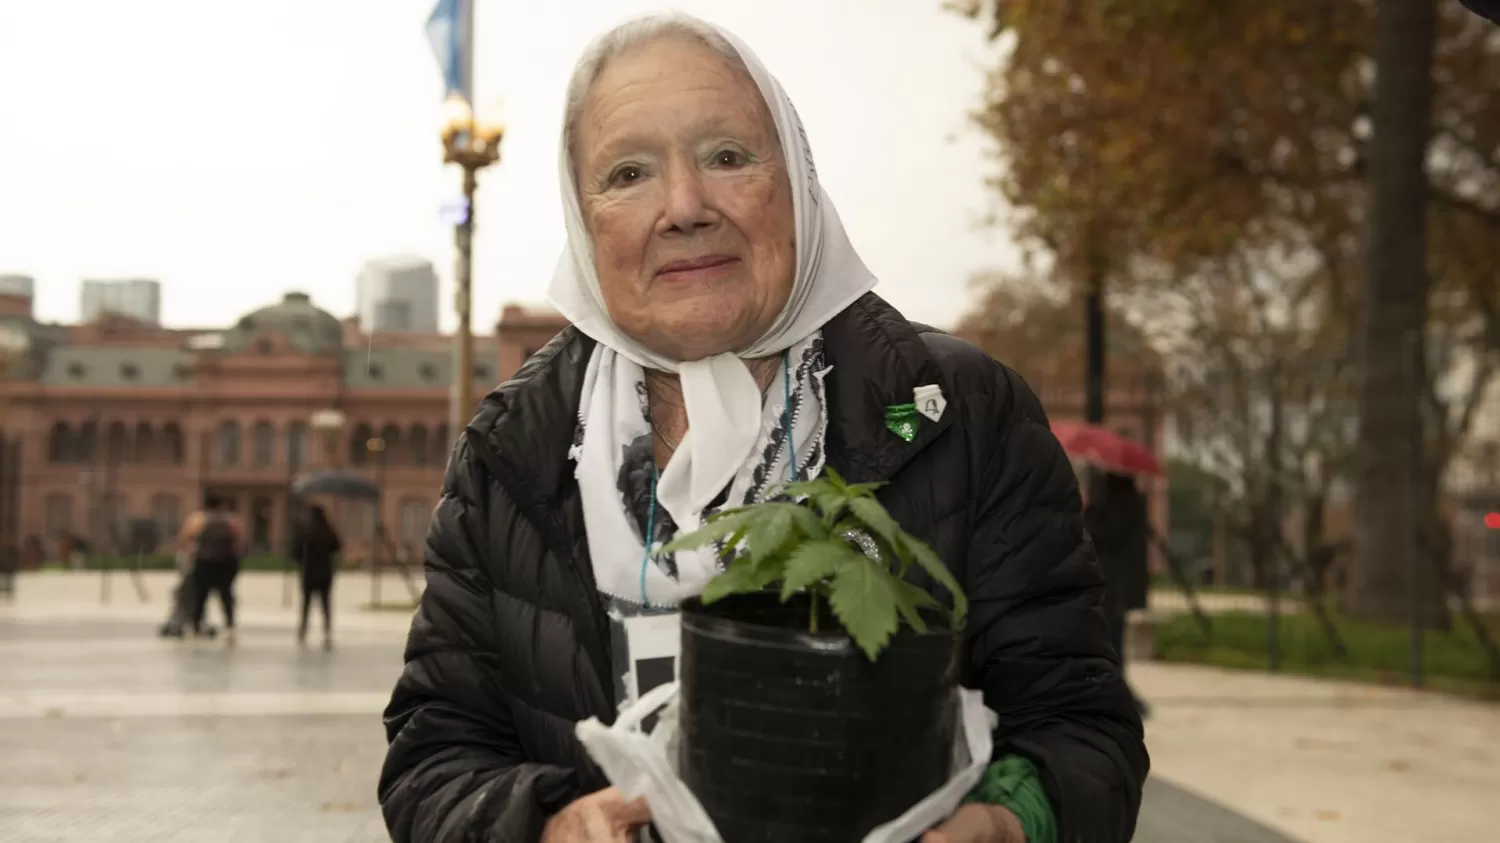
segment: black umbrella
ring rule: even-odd
[[[300,497],[322,495],[355,500],[378,500],[380,496],[380,488],[373,483],[361,477],[336,470],[324,470],[304,473],[295,478],[291,485],[291,492]]]
[[[1500,0],[1462,0],[1463,4],[1475,13],[1500,25]]]

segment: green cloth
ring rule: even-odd
[[[889,405],[886,409],[886,425],[889,430],[907,442],[913,442],[919,430],[922,417],[914,404]]]
[[[1027,843],[1057,843],[1058,833],[1055,811],[1035,766],[1028,760],[1016,755],[1008,755],[990,765],[978,784],[965,800],[966,802],[1006,807],[1016,815],[1025,834]]]

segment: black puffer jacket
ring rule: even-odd
[[[879,497],[904,527],[929,542],[949,564],[972,600],[964,683],[979,688],[999,718],[996,752],[1021,754],[1037,763],[1055,804],[1065,843],[1126,843],[1132,836],[1148,762],[1139,716],[1121,678],[1101,608],[1102,578],[1082,525],[1075,478],[1031,390],[1013,373],[961,341],[936,332],[920,332],[875,295],[866,295],[823,329],[829,364],[827,462],[852,482],[890,481]],[[606,606],[593,585],[578,488],[568,456],[591,341],[569,328],[486,399],[451,458],[426,550],[427,586],[407,644],[406,667],[384,717],[391,744],[378,791],[388,826],[396,843],[523,842],[537,840],[548,816],[572,800],[608,784],[573,736],[573,723],[594,715],[609,723],[615,714]],[[911,402],[915,386],[938,383],[950,402],[944,415],[908,443],[884,427],[886,406]]]

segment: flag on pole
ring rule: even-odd
[[[457,96],[472,104],[473,0],[438,0],[426,23],[426,36],[443,75],[446,96]]]

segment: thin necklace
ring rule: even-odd
[[[648,411],[648,421],[652,430],[655,434],[669,450],[674,452],[678,449],[681,440],[674,441],[658,426],[653,413]],[[790,404],[789,367],[788,359],[784,352],[783,359],[784,378],[787,382],[787,397],[788,407]]]
[[[648,420],[653,431],[670,450],[675,452],[681,441],[673,442],[660,428],[654,418],[654,415],[649,415]]]

